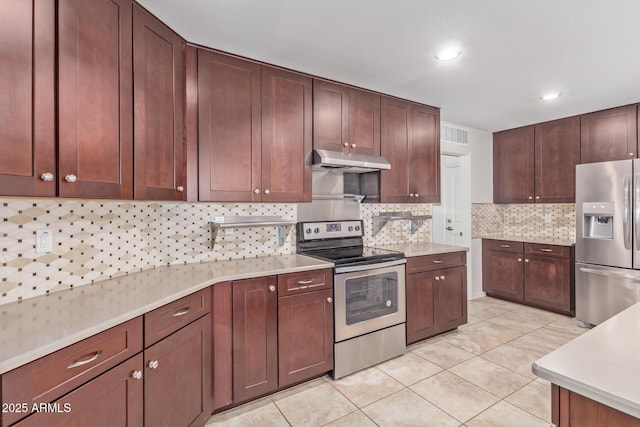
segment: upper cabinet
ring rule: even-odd
[[[42,196],[56,196],[55,133],[54,67],[55,61],[55,0],[37,1],[0,1],[0,55],[2,62],[0,69],[0,90],[3,106],[0,110],[0,137],[2,154],[0,158],[0,195]]]
[[[198,125],[199,201],[290,202],[311,201],[311,151],[312,123],[311,109],[312,81],[310,77],[201,49],[198,53]]]
[[[185,200],[186,193],[184,125],[185,92],[184,59],[185,43],[179,36],[158,20],[136,4],[133,6],[133,68],[134,130],[134,199]]]
[[[630,105],[586,114],[581,116],[581,163],[588,163],[627,159],[638,157],[637,152],[637,105]]]
[[[439,139],[440,117],[438,109],[398,99],[383,96],[381,100],[381,155],[391,163],[391,170],[382,170],[380,178],[380,201],[384,203],[436,203],[440,201],[440,143]]]
[[[313,84],[313,148],[372,155],[380,155],[380,95],[370,92],[335,83],[314,79]]]
[[[58,129],[59,195],[65,197],[93,197],[132,198],[133,191],[132,30],[132,0],[59,0],[58,5]]]
[[[495,133],[493,141],[494,159],[494,203],[554,203],[573,202],[575,198],[575,166],[579,163],[580,153],[580,117],[568,118]]]

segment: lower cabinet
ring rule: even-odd
[[[467,297],[466,252],[451,253],[408,258],[406,284],[407,314],[406,324],[407,332],[407,344],[411,344],[457,327],[467,322]]]
[[[575,314],[574,275],[572,266],[573,252],[572,248],[568,246],[539,244],[487,239],[483,239],[483,290],[490,296],[501,298],[569,315]]]

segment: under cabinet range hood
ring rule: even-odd
[[[346,153],[335,151],[315,149],[313,153],[313,169],[318,170],[333,171],[345,173],[364,173],[391,169],[390,163],[384,158],[380,156],[366,155],[362,154]]]

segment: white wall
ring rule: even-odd
[[[441,151],[448,154],[468,155],[470,160],[470,181],[471,203],[492,203],[493,199],[493,138],[491,132],[472,128],[466,126],[445,122],[441,124],[464,129],[469,132],[468,139],[469,143],[468,147],[442,142]],[[468,298],[473,299],[483,296],[482,287],[482,244],[481,239],[472,239],[467,259],[468,279]]]

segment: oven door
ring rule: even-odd
[[[405,280],[405,259],[388,262],[361,266],[345,266],[336,268],[334,280],[335,314],[335,343],[402,323],[406,321]]]

